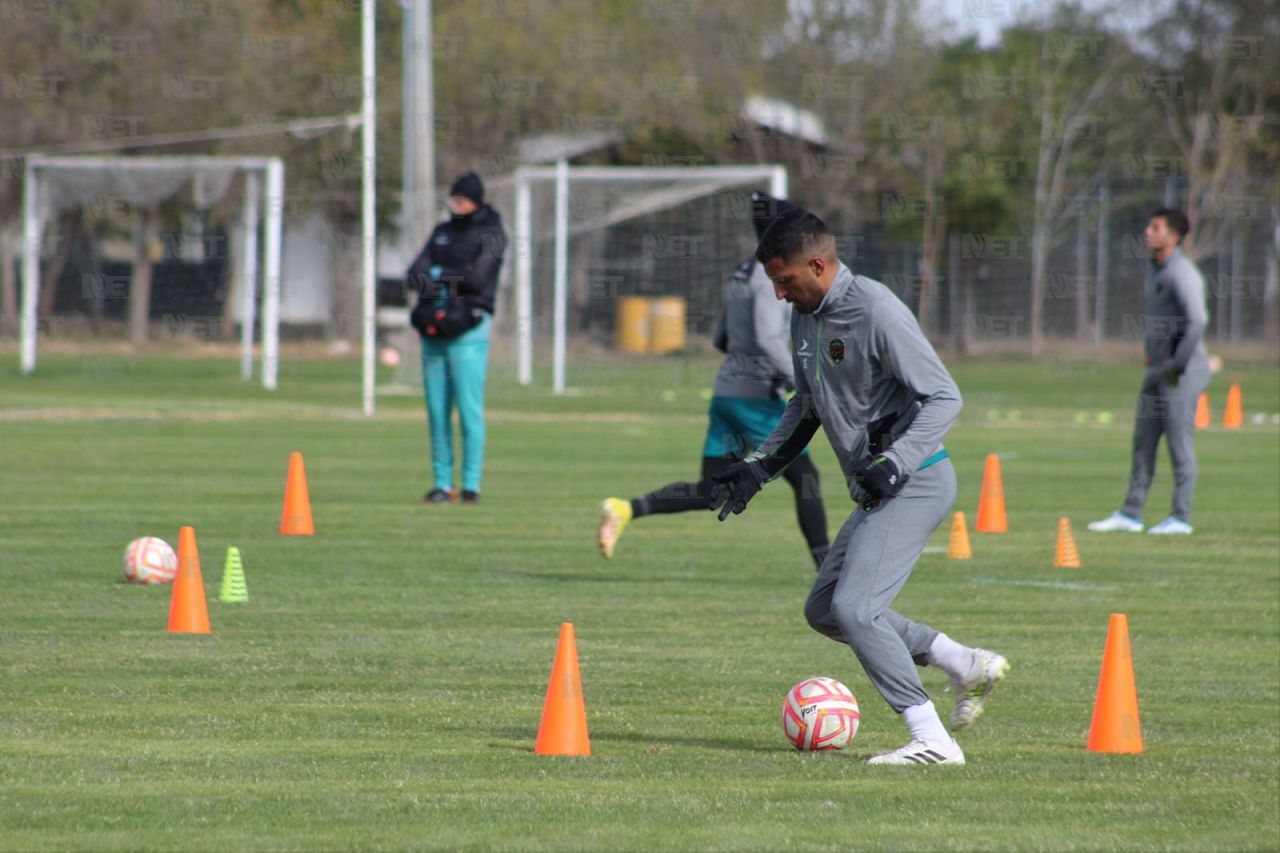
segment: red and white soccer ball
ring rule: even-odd
[[[860,717],[857,701],[851,691],[840,681],[827,677],[811,677],[797,684],[787,693],[782,710],[782,724],[786,736],[798,750],[817,751],[841,749],[853,742],[858,728]]]
[[[176,554],[171,546],[160,538],[147,536],[137,539],[128,544],[124,554],[124,577],[130,582],[142,584],[161,584],[171,582],[175,577],[178,563]]]

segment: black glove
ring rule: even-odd
[[[719,519],[722,523],[730,513],[739,514],[743,512],[747,504],[762,488],[768,477],[762,465],[754,461],[740,461],[730,465],[721,473],[713,476],[710,501],[707,507],[712,511],[719,509]]]
[[[896,465],[889,457],[882,455],[864,457],[854,469],[854,476],[866,495],[862,505],[864,510],[869,510],[879,506],[882,501],[899,493],[909,478],[900,474]]]

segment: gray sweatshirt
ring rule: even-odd
[[[1177,375],[1183,373],[1192,361],[1208,361],[1203,340],[1208,321],[1204,280],[1197,266],[1180,249],[1176,249],[1163,265],[1153,262],[1145,283],[1146,319],[1144,338],[1145,355],[1148,366]]]
[[[795,311],[791,323],[797,389],[776,429],[749,459],[766,459],[766,468],[774,477],[810,440],[820,424],[825,430],[856,502],[865,497],[853,477],[854,466],[872,452],[868,430],[880,431],[875,425],[893,421],[910,425],[889,444],[883,440],[877,449],[893,460],[901,473],[912,473],[942,447],[942,438],[963,407],[958,388],[922,332],[910,310],[882,283],[854,274],[842,263],[833,284],[817,310],[807,315]]]
[[[717,373],[713,393],[721,397],[771,399],[794,388],[794,375],[790,347],[791,305],[777,299],[772,284],[759,263],[753,259],[739,266],[725,286],[723,305],[714,333],[715,346],[727,354]]]

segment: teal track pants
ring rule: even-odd
[[[480,492],[486,436],[484,413],[484,396],[490,335],[491,318],[487,315],[478,325],[458,337],[442,341],[423,338],[422,343],[422,370],[430,439],[433,487],[448,490],[454,487],[454,461],[452,411],[456,403],[461,429],[463,456],[461,489]]]

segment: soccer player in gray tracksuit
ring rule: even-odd
[[[671,483],[635,499],[605,498],[596,537],[603,557],[611,558],[622,533],[633,519],[649,515],[705,510],[710,496],[710,477],[724,471],[729,464],[746,456],[772,432],[785,408],[784,393],[793,390],[795,384],[789,344],[790,307],[778,301],[760,262],[753,257],[736,270],[725,287],[723,307],[714,332],[715,347],[726,354],[715,381],[702,457],[701,479],[696,483]],[[796,517],[815,565],[820,565],[828,550],[827,525],[817,469],[805,454],[783,474],[795,492]],[[753,224],[758,238],[777,217],[795,206],[761,192],[752,193]]]
[[[799,209],[780,217],[765,233],[756,251],[779,298],[794,306],[791,332],[797,389],[774,433],[750,456],[714,478],[712,509],[720,508],[720,519],[741,512],[765,483],[786,470],[822,425],[837,456],[856,507],[834,540],[806,603],[805,614],[813,629],[850,646],[878,691],[895,711],[901,713],[912,739],[904,748],[870,758],[871,764],[964,764],[963,752],[944,727],[920,680],[915,664],[938,666],[950,675],[957,697],[950,721],[952,732],[967,728],[981,712],[992,689],[1004,676],[1009,663],[997,653],[963,646],[929,626],[911,621],[888,608],[908,578],[929,536],[948,513],[956,491],[955,474],[941,439],[963,405],[956,386],[906,306],[881,283],[854,274],[837,259],[833,234],[815,214]]]
[[[1143,236],[1148,250],[1152,253],[1152,264],[1145,283],[1146,317],[1144,343],[1146,370],[1140,389],[1133,434],[1133,454],[1129,487],[1123,506],[1110,517],[1087,525],[1095,532],[1142,532],[1145,500],[1154,472],[1160,435],[1165,435],[1175,477],[1171,516],[1147,530],[1149,534],[1191,534],[1190,516],[1197,472],[1193,442],[1195,410],[1200,396],[1208,385],[1210,370],[1203,339],[1208,322],[1204,280],[1198,267],[1178,248],[1190,229],[1186,214],[1179,209],[1161,208],[1153,212]]]

